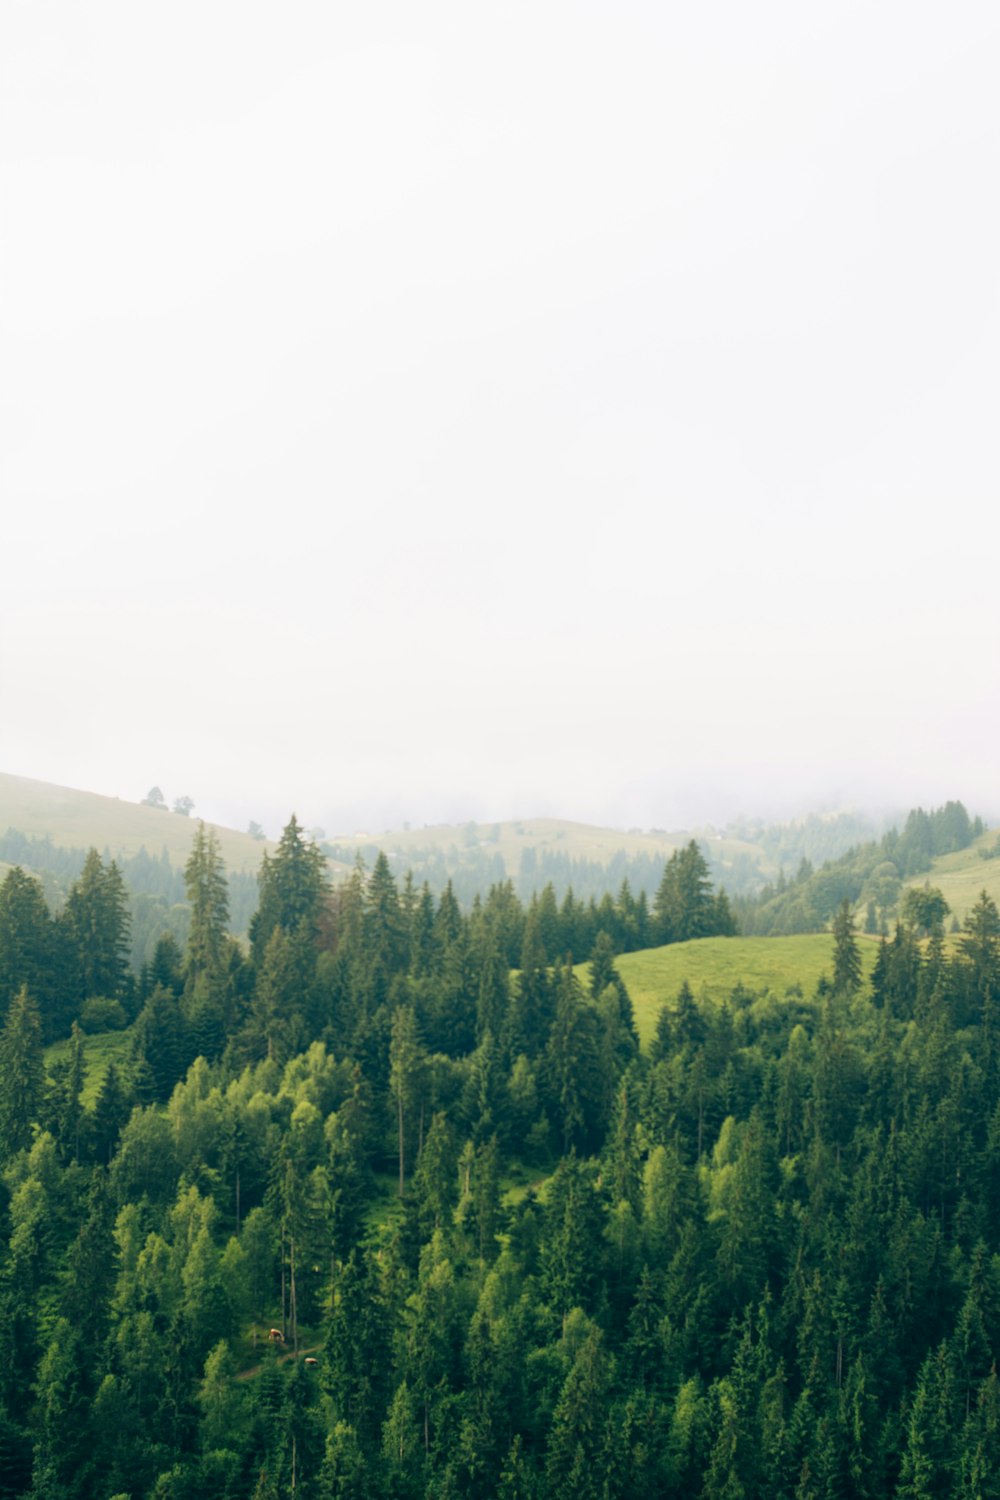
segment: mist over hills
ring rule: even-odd
[[[963,814],[960,831],[935,843],[926,829],[909,827],[917,812],[891,819],[842,810],[815,812],[785,823],[745,817],[719,828],[624,830],[553,817],[447,824],[333,835],[318,826],[305,830],[325,858],[333,886],[347,879],[359,859],[369,871],[383,852],[398,883],[410,878],[439,898],[448,886],[467,908],[504,882],[524,904],[550,885],[556,899],[596,902],[627,889],[652,903],[667,862],[693,840],[698,845],[713,884],[735,901],[738,920],[745,933],[786,934],[821,931],[844,896],[877,923],[891,921],[903,885],[932,874],[960,920],[981,888],[1000,891],[1000,861],[989,862],[992,838]],[[0,866],[19,864],[39,875],[51,903],[58,908],[82,868],[88,847],[119,863],[132,906],[131,960],[137,968],[149,960],[163,931],[184,944],[189,926],[183,871],[199,821],[194,807],[189,814],[0,773]],[[260,860],[277,845],[254,826],[254,834],[211,823],[227,871],[231,930],[244,937],[257,901]],[[896,849],[898,829],[906,835]]]
[[[436,886],[451,878],[469,890],[498,879],[512,879],[530,889],[551,879],[559,890],[576,880],[578,886],[607,881],[596,872],[619,871],[618,878],[656,867],[691,838],[699,840],[716,877],[736,892],[753,890],[805,858],[816,864],[840,855],[856,843],[881,833],[891,820],[847,811],[818,811],[781,824],[747,816],[722,827],[711,824],[673,829],[600,826],[580,820],[546,817],[443,823],[341,833],[315,826],[307,830],[327,856],[333,878],[344,875],[359,854],[369,863],[383,849],[398,869],[410,869]],[[179,869],[188,856],[194,827],[201,817],[196,803],[185,816],[168,808],[0,772],[0,834],[7,828],[34,840],[46,840],[59,849],[84,851],[93,845],[122,862],[143,852]],[[256,829],[256,836],[206,819],[217,836],[229,874],[255,876],[263,851],[274,849],[278,828]]]

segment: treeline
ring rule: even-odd
[[[884,930],[896,913],[903,882],[930,870],[934,858],[966,848],[986,830],[981,818],[971,818],[961,802],[951,801],[929,812],[919,808],[910,811],[901,833],[893,827],[878,840],[867,841],[817,869],[804,857],[792,878],[782,875],[753,898],[740,898],[733,903],[741,931],[748,935],[785,935],[821,931],[828,925],[842,901],[865,908],[865,930],[874,934]]]
[[[951,954],[935,921],[926,944],[906,925],[881,947],[870,992],[860,988],[861,963],[849,905],[836,911],[829,974],[815,996],[782,1000],[737,989],[726,1004],[703,1003],[684,986],[642,1053],[610,936],[600,935],[585,973],[545,950],[538,907],[526,914],[517,974],[508,965],[517,898],[502,886],[471,912],[394,881],[384,859],[330,896],[321,857],[293,822],[265,866],[247,954],[227,934],[227,883],[213,838],[200,829],[185,874],[192,922],[185,951],[162,944],[124,1064],[107,1068],[94,1103],[86,1105],[82,1034],[54,1079],[43,1075],[39,1009],[27,985],[14,994],[0,1036],[0,1494],[74,1500],[90,1497],[346,1500],[655,1500],[805,1500],[991,1496],[1000,1470],[1000,913],[984,893]],[[663,893],[688,912],[692,886],[714,900],[690,851]],[[111,880],[96,855],[91,878]],[[199,1029],[207,1049],[190,1060]]]
[[[760,848],[769,863],[787,871],[797,869],[803,860],[817,866],[840,857],[862,844],[872,842],[880,831],[869,817],[847,812],[830,815],[811,814],[804,818],[777,824],[760,819],[739,818],[726,826],[725,835],[730,838],[743,840]]]
[[[433,895],[440,896],[449,885],[462,906],[469,906],[493,885],[509,880],[519,899],[525,903],[550,884],[558,902],[572,891],[574,899],[599,904],[606,895],[614,897],[625,883],[636,898],[643,893],[651,904],[660,885],[669,856],[659,852],[633,853],[618,849],[607,861],[585,859],[554,847],[524,848],[516,870],[509,869],[491,837],[443,850],[434,846],[408,848],[405,853],[384,848],[375,842],[359,848],[325,841],[320,846],[329,859],[350,865],[359,853],[369,868],[383,852],[398,879],[410,874],[420,884],[426,882]],[[723,861],[717,857],[710,842],[698,841],[714,883],[724,885],[730,894],[759,891],[764,878],[756,861],[743,852]]]
[[[384,854],[378,856],[370,878],[359,861],[351,878],[332,892],[327,887],[325,860],[294,821],[285,834],[284,856],[276,862],[264,855],[259,883],[260,905],[248,927],[257,966],[262,965],[276,883],[289,880],[288,868],[308,868],[310,899],[318,901],[314,941],[323,955],[330,985],[350,988],[354,1005],[362,998],[375,1012],[396,980],[425,979],[443,932],[462,959],[449,981],[455,1015],[440,1023],[466,1036],[469,999],[478,993],[481,970],[494,964],[516,969],[540,951],[544,964],[585,962],[602,933],[617,952],[736,930],[726,894],[713,890],[704,859],[694,841],[668,860],[652,909],[623,882],[617,897],[579,902],[570,890],[559,903],[550,884],[525,907],[509,882],[497,884],[465,913],[449,885],[436,901],[426,883],[418,889],[409,876],[400,891]],[[214,838],[200,824],[181,880],[184,901],[171,907],[183,920],[151,934],[160,908],[128,900],[118,864],[91,850],[61,909],[50,911],[40,880],[16,866],[0,886],[0,1018],[23,983],[38,1001],[46,1042],[68,1034],[73,1019],[91,1031],[134,1021],[157,989],[179,992],[184,950],[199,946],[202,865],[212,867],[225,973],[214,963],[191,998],[188,1013],[167,1027],[187,1041],[167,1040],[156,1022],[155,1066],[175,1080],[169,1061],[179,1045],[188,1062],[197,1052],[215,1058],[248,1003],[253,967],[229,936],[231,891]],[[129,962],[137,920],[144,924],[143,950],[151,953],[136,974]],[[353,950],[364,937],[364,963]],[[349,979],[340,978],[349,959]],[[489,932],[490,953],[482,947]]]
[[[129,960],[136,971],[151,959],[155,945],[164,932],[170,932],[182,947],[187,939],[186,895],[182,872],[172,863],[165,847],[157,858],[142,847],[133,855],[119,855],[113,860],[126,889],[131,920]],[[50,904],[61,905],[71,885],[80,878],[89,853],[86,849],[54,845],[50,836],[28,835],[9,827],[0,838],[0,861],[39,874]],[[236,936],[245,935],[257,903],[257,876],[239,872],[228,873],[230,928]],[[106,866],[112,864],[112,853],[105,847],[101,857]]]

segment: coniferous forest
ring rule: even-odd
[[[138,973],[130,969],[129,909],[119,868],[92,850],[57,913],[37,877],[15,866],[0,888],[0,1496],[60,1500],[265,1500],[443,1500],[447,1497],[574,1500],[862,1500],[1000,1496],[1000,914],[984,892],[958,934],[945,934],[943,902],[909,901],[887,937],[858,933],[849,892],[832,913],[829,971],[814,994],[758,995],[740,986],[723,1002],[680,989],[643,1050],[615,956],[630,949],[736,931],[734,915],[694,842],[670,859],[653,903],[622,891],[586,904],[546,892],[524,903],[506,881],[470,904],[394,877],[384,855],[331,890],[322,854],[292,819],[262,870],[247,942],[231,937],[230,887],[214,836],[199,825],[183,877],[190,916],[185,946],[166,934]],[[87,1033],[122,1040],[109,1062],[87,1053]],[[861,943],[878,944],[873,979],[862,982]],[[43,1047],[68,1036],[60,1064],[46,1067]]]

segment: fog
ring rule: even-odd
[[[138,800],[154,782],[217,820],[276,828],[292,808],[329,832],[456,819],[552,814],[623,825],[677,827],[749,813],[964,799],[973,811],[995,812],[1000,613],[996,592],[1000,282],[999,15],[994,6],[737,4],[326,5],[35,3],[0,10],[0,480],[4,563],[0,602],[0,769]]]

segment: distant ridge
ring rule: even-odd
[[[172,864],[182,865],[187,859],[197,823],[197,811],[189,817],[116,798],[0,772],[0,834],[11,828],[28,836],[49,837],[55,845],[68,848],[107,848],[113,856],[136,854],[144,846],[150,854],[158,856],[165,847]],[[257,871],[264,850],[274,844],[253,839],[250,835],[210,823],[217,833],[226,865],[230,871],[251,874]]]
[[[621,851],[631,856],[645,854],[668,856],[694,837],[708,844],[717,863],[741,854],[760,860],[760,849],[751,843],[702,831],[622,830],[555,818],[538,817],[490,822],[432,825],[395,830],[335,835],[326,841],[326,846],[339,851],[364,851],[376,848],[406,857],[424,850],[446,851],[473,848],[494,849],[503,859],[507,869],[516,871],[525,850],[559,852],[571,859],[607,863]]]

